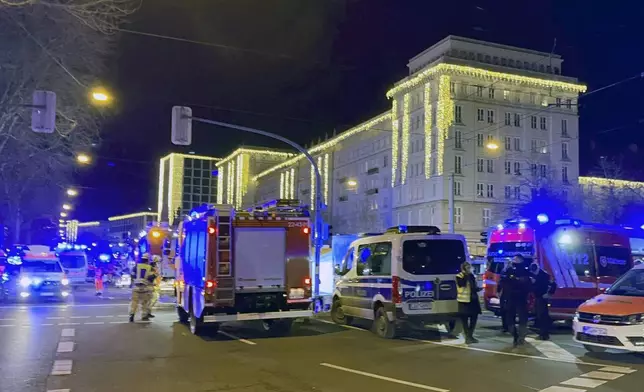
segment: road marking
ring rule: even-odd
[[[112,324],[126,324],[129,322],[127,321],[112,321],[108,323]]]
[[[560,359],[570,361],[576,361],[577,359],[575,356],[555,343],[551,341],[541,341],[531,338],[526,338],[526,341],[529,343],[545,356],[549,358],[556,359]]]
[[[618,373],[614,373],[598,371],[592,371],[585,374],[582,374],[581,377],[585,377],[598,379],[605,380],[614,380],[623,376],[625,374]]]
[[[96,318],[111,318],[115,316],[112,315],[100,315],[96,316]]]
[[[602,380],[597,380],[589,378],[574,377],[566,381],[561,382],[561,384],[566,385],[577,387],[594,388],[603,385],[608,381]]]
[[[55,324],[49,323],[44,323],[39,325],[43,326],[52,326]]]
[[[10,325],[0,325],[0,327],[14,327],[17,325],[13,324],[8,324]]]
[[[571,388],[558,386],[552,386],[545,389],[540,390],[539,392],[586,392],[586,390],[584,389]]]
[[[47,392],[69,392],[72,390],[68,389],[58,389],[54,390],[47,390]]]
[[[73,364],[72,360],[55,360],[52,368],[51,375],[67,375],[71,374],[71,372]]]
[[[74,348],[74,342],[68,341],[63,341],[65,342],[61,342],[58,344],[57,353],[61,353],[72,352]]]
[[[71,316],[68,318],[73,319],[87,319],[92,317],[90,316]]]
[[[218,333],[230,338],[249,345],[256,345],[257,343],[238,337],[227,332],[219,330]]]
[[[98,304],[85,304],[63,305],[32,305],[28,308],[51,308],[64,309],[78,307],[108,307],[127,306],[131,306],[129,301],[126,303],[120,303]],[[17,309],[20,311],[27,311],[27,307],[15,306],[0,306],[0,309]]]
[[[613,366],[607,366],[598,370],[601,371],[619,373],[628,374],[636,372],[636,370],[627,367]]]
[[[342,325],[335,323],[334,322],[320,319],[315,319],[315,321],[317,321],[328,324],[334,325],[336,326],[345,328],[350,329],[358,330],[363,332],[368,331],[363,328],[361,328],[349,325]]]
[[[58,316],[54,317],[46,317],[47,319],[58,320],[66,319],[66,317]]]
[[[103,325],[106,323],[104,322],[87,322],[83,323],[83,325]]]
[[[67,322],[65,323],[60,323],[57,325],[61,326],[65,326],[70,325],[68,326],[75,325],[79,325],[82,323],[72,322]]]
[[[74,337],[75,335],[75,329],[71,328],[66,328],[61,330],[61,337]]]
[[[15,321],[15,319],[13,318],[0,318],[0,321]]]
[[[411,382],[393,378],[383,376],[371,373],[361,371],[339,366],[326,363],[320,363],[320,365],[326,367],[338,370],[360,375],[377,379],[399,384],[417,388],[419,389],[428,390],[439,392],[449,392],[449,390]]]

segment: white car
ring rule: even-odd
[[[131,284],[131,276],[128,274],[123,274],[118,278],[116,279],[114,285],[118,288],[129,288]]]

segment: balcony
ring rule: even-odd
[[[377,167],[373,167],[375,168],[372,168],[368,170],[367,171],[367,175],[371,175],[379,173],[379,168]]]

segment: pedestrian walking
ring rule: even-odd
[[[478,317],[481,312],[481,308],[478,293],[481,289],[477,287],[476,279],[472,271],[472,265],[468,262],[463,262],[461,266],[461,272],[456,275],[457,291],[457,299],[459,308],[459,312],[465,337],[465,344],[478,343],[478,340],[474,337],[474,333]]]
[[[532,290],[535,296],[535,303],[536,325],[539,331],[538,339],[543,340],[549,340],[550,337],[551,319],[549,315],[549,299],[556,289],[556,284],[549,274],[545,271],[534,261],[530,266],[531,279],[532,285]]]
[[[136,265],[134,270],[132,296],[130,307],[130,314],[129,321],[134,323],[134,318],[139,306],[141,307],[142,320],[147,322],[150,318],[150,304],[152,297],[152,287],[155,276],[151,266],[149,263],[149,256],[145,253]]]
[[[528,295],[531,289],[531,283],[528,270],[523,256],[518,255],[513,258],[512,262],[501,279],[502,288],[506,302],[506,320],[509,331],[513,337],[513,346],[516,347],[525,343],[525,337],[527,332],[528,312],[527,305]],[[518,317],[518,327],[516,323]]]
[[[95,286],[96,296],[102,296],[104,288],[103,275],[103,271],[101,267],[97,265],[95,267],[95,273],[94,280]]]

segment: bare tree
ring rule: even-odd
[[[74,152],[85,150],[98,141],[100,113],[89,104],[90,90],[103,70],[103,60],[110,50],[112,42],[108,33],[115,31],[122,19],[136,8],[140,1],[124,0],[84,0],[32,1],[0,0],[0,211],[13,232],[13,241],[18,241],[22,223],[46,213],[51,213],[60,202],[61,188],[70,182]],[[49,90],[57,93],[57,120],[55,134],[36,134],[30,130],[30,111],[23,106],[30,104],[34,90]]]

